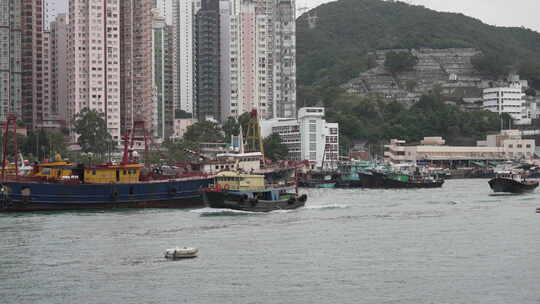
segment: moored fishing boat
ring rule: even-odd
[[[444,183],[444,179],[429,175],[414,175],[398,172],[380,173],[382,172],[373,172],[373,175],[376,182],[374,187],[378,188],[395,189],[440,188]]]
[[[326,189],[335,188],[337,181],[337,176],[335,172],[312,171],[299,177],[298,182],[299,187],[314,188],[324,188]]]
[[[130,155],[129,136],[125,136],[124,141],[124,155],[122,160],[119,164],[107,163],[102,165],[86,167],[82,165],[70,168],[66,162],[47,163],[41,166],[36,166],[36,171],[29,176],[20,176],[16,174],[10,177],[3,174],[0,192],[0,211],[70,210],[77,209],[134,208],[145,208],[152,207],[168,208],[204,206],[199,190],[206,187],[212,182],[210,177],[202,175],[183,178],[161,179],[144,175],[141,171],[143,165],[135,162]],[[130,142],[133,148],[133,135]],[[7,162],[4,158],[3,167]]]
[[[538,181],[527,178],[525,174],[521,174],[516,172],[506,171],[497,173],[495,177],[488,182],[492,190],[497,193],[503,192],[508,193],[521,193],[532,192],[538,187],[539,183]]]
[[[293,191],[296,185],[293,180],[285,181],[281,183],[273,184],[267,183],[263,174],[249,174],[231,171],[226,171],[217,174],[212,185],[208,188],[203,190],[203,198],[210,208],[225,208],[244,211],[259,212],[268,212],[276,210],[284,210],[295,209],[304,206],[307,199],[307,195],[300,195]]]

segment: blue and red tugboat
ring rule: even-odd
[[[74,166],[57,158],[54,163],[37,165],[34,173],[28,176],[19,176],[16,168],[15,175],[6,175],[7,140],[10,122],[15,125],[15,117],[10,117],[6,123],[4,133],[2,171],[2,181],[0,191],[0,211],[74,210],[83,209],[128,208],[171,208],[204,206],[200,190],[207,187],[213,179],[202,174],[197,176],[170,178],[142,174],[143,165],[133,161],[130,152],[134,143],[134,131],[137,125],[142,126],[145,136],[145,150],[148,150],[146,129],[143,122],[137,122],[132,130],[124,138],[124,148],[122,161],[118,164],[108,163],[97,166],[86,167],[82,165]]]

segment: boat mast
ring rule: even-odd
[[[2,164],[2,181],[5,182],[5,177],[6,165],[8,149],[8,141],[9,127],[11,123],[13,125],[14,133],[14,141],[15,155],[17,155],[17,134],[16,115],[10,114],[7,118],[4,127],[3,147]],[[15,175],[18,176],[18,161],[16,156],[15,159]]]

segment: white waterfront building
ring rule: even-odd
[[[508,87],[501,87],[484,89],[483,94],[483,105],[484,109],[500,114],[507,113],[512,117],[515,124],[520,125],[524,125],[531,124],[531,118],[529,117],[528,110],[526,106],[525,95],[522,91],[522,87],[520,82],[514,82]]]
[[[299,110],[297,119],[291,119],[279,118],[261,121],[261,132],[263,137],[267,137],[273,133],[279,134],[283,143],[287,145],[289,149],[289,159],[299,161],[307,160],[311,162],[317,167],[331,168],[337,165],[339,154],[339,123],[329,123],[324,119],[325,109],[318,107],[306,107]]]

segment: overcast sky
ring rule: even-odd
[[[472,17],[479,19],[488,24],[502,26],[514,26],[518,27],[523,26],[534,30],[540,32],[540,0],[437,0],[402,0],[412,4],[423,5],[434,10],[452,12],[460,12]],[[322,3],[329,2],[328,0],[296,0],[298,10],[303,7],[312,8]],[[58,12],[65,12],[67,8],[67,0],[48,0],[55,4]]]

